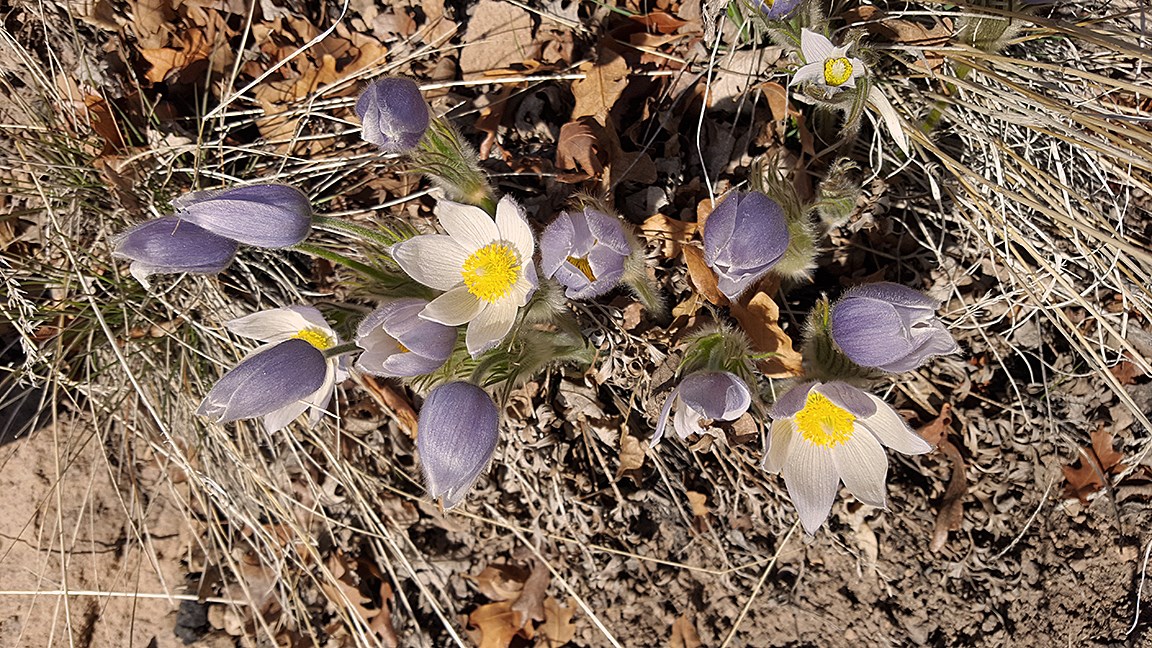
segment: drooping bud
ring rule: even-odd
[[[192,192],[172,201],[180,217],[216,234],[245,244],[267,248],[282,248],[298,244],[307,237],[311,229],[312,207],[306,195],[295,187],[281,184],[258,184],[228,189]]]
[[[896,373],[915,369],[932,356],[954,353],[960,349],[942,322],[934,316],[941,302],[908,287],[892,283],[883,282],[861,286],[848,291],[831,309],[830,322],[831,337],[847,357],[859,365]]]
[[[788,224],[782,207],[764,193],[731,193],[713,211],[705,223],[703,237],[705,263],[718,274],[718,289],[730,299],[734,300],[761,278],[781,259],[789,246],[790,237]]]
[[[553,277],[566,288],[566,296],[571,299],[589,299],[602,295],[616,286],[624,275],[626,259],[632,251],[620,220],[591,207],[587,207],[581,212],[563,212],[544,231],[540,240],[541,270],[544,277]]]
[[[451,509],[460,503],[489,463],[495,450],[499,435],[499,414],[493,401],[483,389],[467,382],[453,382],[436,387],[429,394],[420,412],[417,436],[417,450],[430,497],[435,500],[441,498],[444,509]]]
[[[655,433],[649,447],[654,447],[663,437],[670,411],[674,408],[673,427],[681,439],[702,431],[701,420],[708,419],[729,421],[737,419],[745,413],[751,404],[751,393],[746,383],[734,374],[726,371],[700,371],[685,377],[667,399],[661,411]]]
[[[357,331],[356,342],[364,351],[357,360],[356,365],[360,370],[374,375],[390,377],[410,377],[426,374],[436,370],[451,356],[457,339],[457,332],[455,328],[420,318],[419,313],[429,304],[426,300],[415,298],[405,298],[388,302],[368,315],[360,324]]]
[[[237,250],[237,242],[216,235],[194,224],[175,216],[168,216],[142,223],[116,236],[113,240],[113,256],[132,260],[130,271],[144,286],[148,286],[147,277],[153,274],[188,273],[212,274],[220,272],[232,262]]]
[[[789,16],[804,0],[752,0],[753,7],[759,11],[764,18],[771,20],[783,20]]]
[[[325,382],[327,361],[320,350],[304,339],[288,339],[250,355],[223,376],[212,388],[197,411],[198,415],[210,417],[221,423],[266,416],[287,409],[295,411],[292,415],[278,418],[287,418],[285,425],[309,407],[304,400],[322,388]],[[272,432],[284,426],[277,426]]]
[[[355,110],[362,122],[362,139],[377,145],[389,153],[402,153],[416,148],[428,128],[430,119],[429,108],[416,83],[408,78],[390,77],[378,80],[366,88],[358,99]]]

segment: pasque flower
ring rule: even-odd
[[[883,507],[886,499],[887,458],[882,445],[906,454],[922,454],[931,450],[931,446],[911,430],[893,409],[877,397],[842,382],[833,381],[824,383],[810,382],[796,386],[781,397],[769,413],[772,420],[768,450],[763,460],[763,468],[773,473],[782,472],[789,496],[795,505],[806,533],[814,534],[827,518],[841,481],[856,498],[869,505]]]
[[[313,426],[326,409],[337,383],[348,377],[342,358],[325,356],[324,352],[340,343],[337,337],[317,309],[309,307],[293,306],[252,314],[226,323],[227,328],[238,335],[269,342],[256,350],[223,376],[208,393],[197,412],[223,423],[242,419],[262,417],[267,431],[274,432],[288,425],[306,410],[311,409],[309,420]]]
[[[540,239],[541,271],[545,277],[554,278],[566,288],[566,296],[571,299],[590,299],[608,292],[622,279],[625,269],[625,261],[631,252],[621,221],[617,218],[587,206],[582,212],[563,212],[545,229]]]
[[[420,283],[446,292],[429,303],[420,313],[420,317],[449,326],[467,325],[466,347],[473,357],[499,344],[509,332],[520,308],[526,304],[539,283],[532,257],[536,246],[533,235],[519,205],[509,197],[504,197],[497,206],[495,222],[483,209],[442,199],[437,205],[436,214],[447,235],[420,235],[392,246],[391,254],[404,271]]]
[[[675,430],[681,439],[702,431],[701,420],[708,419],[729,421],[737,419],[747,411],[751,402],[751,393],[746,383],[732,372],[708,370],[693,373],[684,378],[668,397],[660,413],[655,433],[650,442],[650,447],[654,447],[663,437],[669,413],[674,409],[673,424]]]
[[[122,232],[112,240],[114,256],[131,260],[130,269],[132,275],[147,288],[147,277],[153,274],[178,273],[194,273],[211,274],[220,272],[232,262],[237,250],[237,242],[216,235],[194,224],[173,216],[167,216],[142,223]]]
[[[894,372],[911,371],[933,356],[954,353],[960,349],[942,322],[934,316],[941,302],[908,287],[893,283],[883,282],[861,286],[848,290],[841,299],[832,306],[830,317],[830,331],[833,340],[848,358],[859,365]]]
[[[236,188],[191,192],[172,201],[180,217],[218,235],[246,244],[266,248],[280,248],[292,246],[304,240],[309,234],[313,212],[308,197],[295,187],[281,184],[255,184]]]
[[[467,382],[453,382],[433,388],[425,401],[419,415],[417,437],[417,451],[430,498],[441,499],[445,509],[451,509],[461,502],[490,461],[495,450],[499,434],[499,416],[495,404],[483,389]]]
[[[414,149],[423,137],[430,123],[429,108],[416,83],[406,78],[391,77],[381,79],[368,86],[359,97],[355,109],[362,122],[361,138],[381,147],[385,152],[398,153]]]
[[[735,299],[762,277],[783,257],[788,248],[790,236],[783,208],[768,196],[758,192],[743,193],[733,192],[717,205],[706,221],[703,233],[704,257],[706,264],[718,274],[718,289],[730,299]]]
[[[854,88],[856,79],[866,73],[866,67],[860,59],[846,56],[849,46],[835,47],[825,35],[803,28],[801,36],[801,51],[805,64],[796,71],[789,85],[808,83],[822,91],[826,97],[830,97],[845,89]]]
[[[455,328],[420,318],[419,313],[429,304],[426,300],[415,298],[405,298],[388,302],[369,314],[359,325],[356,336],[356,344],[365,350],[356,361],[357,368],[371,374],[390,377],[407,377],[427,374],[439,368],[452,354],[457,338],[457,332]]]
[[[753,0],[752,5],[766,18],[772,20],[782,20],[787,17],[800,5],[803,0]]]

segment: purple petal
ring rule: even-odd
[[[499,437],[499,416],[496,406],[486,392],[477,386],[462,381],[438,386],[428,396],[420,412],[418,426],[417,449],[429,495],[434,499],[443,497],[443,506],[450,509],[460,503],[491,459]]]
[[[216,234],[245,244],[267,248],[280,248],[292,246],[304,240],[311,230],[312,209],[308,198],[296,187],[279,184],[260,184],[229,189],[194,193],[172,202],[180,212],[180,216]]]
[[[740,194],[735,192],[730,194],[716,206],[706,220],[702,236],[703,240],[705,262],[712,267],[722,256],[726,261],[728,257],[725,253],[729,245],[736,223]]]
[[[327,361],[322,353],[306,341],[299,339],[290,339],[268,347],[249,356],[222,377],[212,388],[197,411],[199,415],[213,417],[221,423],[263,416],[299,402],[314,394],[324,385],[327,369]]]
[[[546,227],[540,238],[541,274],[547,278],[553,277],[571,254],[575,235],[575,228],[570,214],[564,211],[553,222]]]
[[[764,17],[770,20],[781,20],[787,17],[801,4],[802,0],[774,0],[754,0],[753,5]]]
[[[718,288],[730,299],[736,298],[765,274],[780,260],[789,245],[790,237],[784,213],[779,204],[764,194],[753,192],[746,194],[732,194],[720,204],[706,222],[703,234],[705,261],[718,275]]]
[[[878,282],[876,283],[860,285],[845,292],[843,299],[859,297],[869,298],[899,306],[920,309],[934,313],[940,306],[940,301],[906,286],[890,282]]]
[[[724,420],[734,420],[746,412],[751,402],[751,395],[746,383],[734,374],[722,371],[700,371],[692,374],[682,380],[678,388],[680,398],[686,405],[706,418]]]
[[[832,308],[830,321],[832,338],[848,358],[859,365],[894,372],[908,371],[916,368],[932,356],[956,352],[959,348],[941,321],[932,316],[939,302],[906,287],[887,282],[860,287],[849,291]]]
[[[605,246],[621,255],[627,256],[631,251],[622,223],[618,218],[588,207],[583,211],[590,232],[599,245]]]
[[[113,256],[131,260],[149,270],[143,274],[188,272],[209,274],[220,272],[232,262],[237,249],[236,242],[221,237],[176,216],[167,216],[142,223],[116,236],[113,240]]]
[[[838,381],[832,381],[825,383],[818,383],[812,388],[817,392],[825,396],[836,405],[848,411],[856,417],[861,418],[872,416],[876,411],[876,406],[873,398],[863,391],[846,383]]]
[[[806,405],[808,392],[818,383],[812,382],[805,382],[795,386],[778,398],[768,414],[770,418],[774,420],[793,417]]]
[[[381,147],[385,152],[398,153],[410,150],[417,146],[428,127],[430,119],[428,106],[415,82],[409,79],[392,77],[381,79],[368,86],[358,99],[355,110],[362,122],[362,138]]]

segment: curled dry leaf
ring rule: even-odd
[[[711,303],[715,305],[725,305],[729,300],[719,291],[716,275],[706,264],[702,250],[693,246],[687,245],[682,247],[682,251],[689,275],[689,280],[698,293]]]
[[[948,438],[950,428],[953,418],[951,413],[952,409],[951,404],[944,404],[938,417],[921,428],[918,432],[925,440],[934,445],[948,458],[952,469],[948,486],[942,499],[934,526],[930,547],[931,551],[939,551],[946,544],[949,531],[962,529],[963,507],[962,500],[967,491],[966,465],[959,450]]]
[[[545,620],[538,628],[540,641],[537,645],[541,648],[559,648],[575,638],[576,626],[571,620],[575,613],[576,603],[570,599],[568,606],[562,606],[554,598],[548,598],[544,600]]]
[[[1112,435],[1101,425],[1090,434],[1091,442],[1089,447],[1080,448],[1078,461],[1061,467],[1067,480],[1064,494],[1067,499],[1076,498],[1086,505],[1087,499],[1091,494],[1104,488],[1109,478],[1109,474],[1121,472],[1123,468],[1123,455],[1114,449]]]
[[[603,154],[595,131],[586,117],[566,123],[561,128],[557,143],[556,160],[556,168],[576,172],[560,174],[557,179],[562,182],[575,183],[597,177],[601,174],[604,168]]]
[[[779,289],[779,278],[771,273],[757,288],[746,294],[737,302],[730,303],[730,312],[751,340],[753,349],[761,353],[770,353],[774,355],[760,361],[758,365],[765,376],[771,378],[785,378],[799,376],[803,371],[801,354],[794,349],[792,339],[779,325],[779,308],[770,295]]]
[[[693,621],[686,615],[681,615],[674,620],[672,627],[672,632],[669,644],[670,648],[700,648],[703,644]]]
[[[623,92],[628,83],[629,66],[621,55],[606,48],[600,48],[597,62],[581,65],[581,71],[585,73],[586,77],[573,83],[572,90],[575,100],[575,107],[571,116],[573,120],[583,117],[593,117],[603,125],[608,124],[608,114]]]

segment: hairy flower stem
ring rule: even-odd
[[[434,117],[417,149],[409,153],[414,169],[427,175],[442,187],[450,200],[478,206],[494,217],[497,203],[485,175],[480,168],[477,154],[465,141],[452,124],[443,118]]]
[[[330,358],[357,352],[364,351],[357,343],[346,343],[340,345],[334,346],[323,351],[323,353],[326,358]]]
[[[316,215],[313,219],[313,225],[326,231],[359,237],[364,240],[370,241],[385,247],[389,247],[397,242],[396,238],[389,236],[371,228],[359,225],[340,219]]]
[[[291,249],[342,265],[359,273],[364,276],[385,282],[390,282],[394,280],[392,276],[368,265],[327,249],[311,244],[301,243],[292,247]]]

